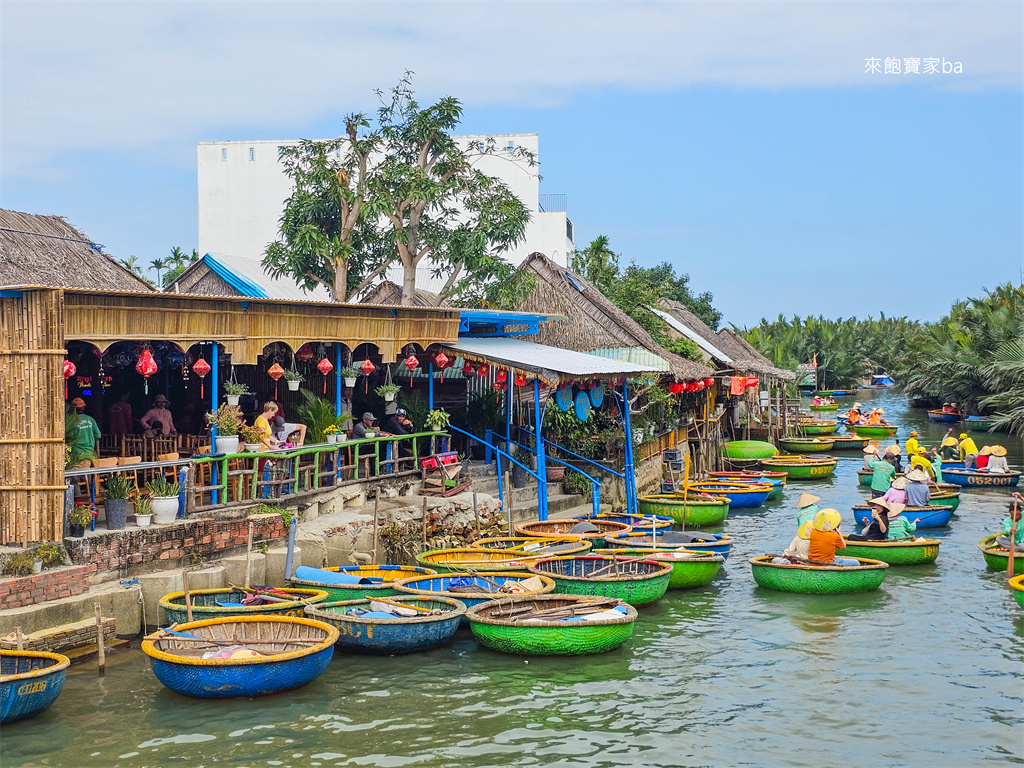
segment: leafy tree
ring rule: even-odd
[[[199,255],[197,250],[193,249],[191,254],[186,254],[184,250],[179,246],[175,246],[168,257],[166,266],[168,270],[164,275],[161,285],[165,288],[169,286],[183,274],[191,264],[199,260]]]
[[[600,235],[591,242],[585,249],[573,252],[570,262],[570,268],[590,283],[601,292],[607,295],[614,292],[616,283],[619,278],[619,255],[610,248],[608,236]]]

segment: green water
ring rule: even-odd
[[[101,681],[93,668],[75,668],[56,706],[35,719],[5,727],[0,735],[0,765],[112,768],[116,766],[653,766],[963,766],[1024,763],[1024,667],[1024,615],[1006,591],[1003,574],[987,572],[975,542],[1004,518],[1008,490],[967,490],[950,527],[933,533],[944,541],[936,565],[889,570],[880,590],[867,594],[821,598],[764,591],[754,585],[746,558],[786,547],[795,529],[792,505],[800,490],[809,490],[843,513],[847,531],[852,530],[852,505],[866,497],[855,487],[860,455],[842,459],[835,480],[791,484],[785,498],[761,510],[731,515],[726,528],[739,542],[713,586],[696,592],[674,593],[641,613],[633,639],[618,651],[598,657],[526,660],[482,650],[467,633],[437,651],[400,658],[335,657],[327,673],[305,689],[259,700],[210,702],[179,697],[160,686],[139,650],[114,654]],[[894,422],[916,426],[929,446],[945,429],[928,423],[924,411],[907,411],[900,396],[870,392]],[[1021,466],[1020,446],[1001,434],[993,438],[1009,447],[1011,465]]]

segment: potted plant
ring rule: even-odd
[[[160,525],[172,525],[177,516],[179,501],[178,495],[180,490],[180,484],[168,482],[163,476],[150,481],[146,486],[150,494],[150,502],[155,524]]]
[[[127,508],[128,500],[135,489],[125,474],[114,474],[106,480],[106,494],[103,506],[105,511],[106,524],[107,530],[120,530],[125,528],[127,519]]]
[[[344,381],[344,386],[350,388],[354,388],[359,374],[358,370],[352,367],[345,367],[341,369],[340,373]]]
[[[264,433],[259,429],[254,426],[248,426],[243,424],[239,428],[239,437],[244,442],[246,451],[251,453],[259,451],[263,449],[263,441]]]
[[[443,409],[432,409],[427,413],[426,424],[434,431],[442,431],[448,427],[450,420],[450,415]]]
[[[152,518],[151,501],[149,497],[140,497],[137,501],[135,507],[135,516],[136,524],[140,527],[148,527],[151,523]]]
[[[562,465],[549,465],[546,466],[546,478],[547,482],[559,482],[563,480],[565,475],[566,467]]]
[[[84,537],[86,526],[90,524],[92,519],[92,514],[90,509],[82,502],[78,502],[75,507],[68,517],[71,537]]]
[[[390,402],[395,400],[397,394],[400,390],[400,386],[392,383],[379,385],[375,390],[376,394],[384,399],[385,402]]]
[[[216,411],[206,415],[206,421],[211,426],[216,427],[217,433],[214,449],[215,453],[233,454],[237,452],[239,440],[239,430],[244,424],[244,419],[240,408],[236,405],[227,404],[222,406]]]
[[[322,430],[329,444],[337,444],[340,440],[341,436],[338,427],[334,424],[330,424]]]
[[[283,377],[285,380],[289,391],[298,391],[301,382],[304,380],[302,375],[297,370],[285,370]]]
[[[45,543],[34,548],[32,552],[33,558],[33,573],[39,573],[46,566],[61,562],[63,558],[59,548],[55,543]]]
[[[237,406],[242,395],[246,395],[250,393],[246,385],[231,381],[227,381],[224,385],[226,399],[228,404]]]

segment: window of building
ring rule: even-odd
[[[514,141],[509,140],[507,144],[507,150],[510,154],[511,153],[515,150],[515,145]]]
[[[223,161],[227,161],[227,148],[222,148],[221,153],[221,160]]]
[[[250,147],[249,150],[249,160],[254,162],[255,158],[255,151],[254,147]]]

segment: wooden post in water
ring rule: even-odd
[[[254,524],[250,520],[249,524],[246,556],[245,579],[244,585],[247,590],[250,586],[251,558],[251,554],[254,532]]]
[[[507,501],[508,527],[508,534],[511,538],[513,534],[513,502],[512,495],[511,472],[511,461],[508,467],[510,467],[509,472],[505,474],[506,488],[506,493],[505,497]]]
[[[427,510],[428,503],[427,499],[424,495],[422,506],[422,540],[425,545],[427,541],[427,537],[428,509]]]
[[[23,637],[21,625],[15,628],[16,640],[16,647],[18,651],[23,651],[24,649]]]
[[[94,603],[96,625],[97,629],[97,640],[98,660],[99,664],[98,668],[100,677],[105,674],[105,652],[103,630],[103,626],[100,603]]]
[[[378,561],[378,556],[377,552],[378,544],[378,520],[379,498],[379,493],[375,495],[373,518],[373,538],[372,542],[373,550],[373,558],[375,565]]]
[[[192,604],[188,580],[188,570],[186,569],[182,572],[183,583],[184,601],[186,609],[187,619],[188,623],[193,621]]]

